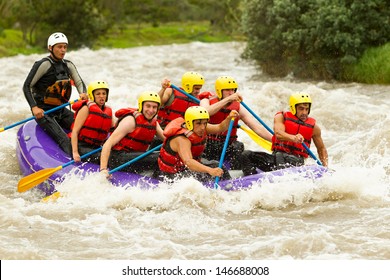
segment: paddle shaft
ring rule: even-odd
[[[242,101],[241,104],[257,119],[271,134],[275,134],[274,133],[259,117]],[[313,159],[315,159],[317,163],[318,164],[322,166],[322,163],[318,159],[307,146],[305,143],[302,143],[303,146]]]
[[[27,176],[22,178],[18,183],[18,192],[24,192],[31,189],[32,188],[43,182],[51,176],[51,175],[65,167],[69,166],[75,162],[76,161],[72,160],[60,166],[53,168],[48,168],[40,170]],[[99,148],[91,151],[79,157],[83,159],[97,152],[101,151],[102,147],[99,147]]]
[[[61,105],[54,108],[50,109],[46,111],[44,111],[45,116],[46,115],[65,107],[73,103],[78,101],[78,99],[76,99],[70,102],[66,103],[65,103]],[[1,132],[8,129],[12,128],[19,125],[31,120],[35,119],[35,117],[33,116],[28,118],[13,124],[5,127],[4,128],[0,128],[0,132]]]
[[[111,174],[121,169],[130,164],[135,162],[135,161],[140,159],[148,155],[159,148],[161,148],[162,144],[158,146],[145,153],[122,165],[108,172]],[[56,200],[60,195],[60,193],[59,192],[55,192],[55,193],[42,199],[42,202],[47,202],[51,200]],[[85,157],[88,155],[91,155],[93,151],[91,152],[80,157],[80,158]],[[70,164],[72,163],[68,163],[68,165]],[[100,149],[101,151],[101,148]]]
[[[191,99],[196,103],[199,104],[200,102],[200,100],[190,94],[189,94],[183,90],[176,86],[172,84],[171,83],[171,87],[176,90],[179,91],[184,94]]]
[[[162,144],[159,145],[144,153],[129,161],[109,171],[108,173],[111,174],[118,171],[123,168],[145,157],[157,150],[159,150],[162,146]]]
[[[83,159],[90,156],[91,155],[98,152],[102,150],[102,147],[100,147],[96,149],[89,152],[85,154],[80,156],[80,159]],[[62,164],[62,168],[64,168],[74,163],[75,161],[76,160],[71,160],[73,161],[70,161],[66,163],[63,166]]]
[[[225,158],[226,151],[228,146],[230,137],[232,130],[234,122],[234,118],[233,117],[230,121],[228,130],[224,144],[220,159],[219,164],[219,168],[221,168],[223,167],[223,163]],[[220,179],[220,178],[218,175],[215,179],[215,181],[214,188],[217,189],[218,187],[218,183]]]

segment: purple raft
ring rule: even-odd
[[[16,153],[21,172],[25,177],[42,169],[61,166],[73,159],[62,151],[50,136],[47,135],[37,124],[35,119],[26,123],[18,130],[17,137]],[[247,189],[251,187],[254,183],[258,184],[265,181],[272,182],[275,178],[289,174],[299,174],[306,178],[310,178],[314,179],[322,177],[329,169],[319,165],[305,165],[307,166],[294,167],[268,172],[261,172],[253,175],[235,178],[230,180],[222,180],[218,182],[219,189],[229,191]],[[55,183],[63,181],[66,174],[72,171],[78,174],[82,178],[87,174],[95,172],[99,172],[99,166],[96,164],[86,162],[79,164],[74,164],[63,168],[54,173],[48,180],[37,186],[45,195],[49,195],[55,192]],[[128,187],[151,188],[158,187],[160,181],[151,177],[127,172],[116,171],[112,175],[111,183],[118,187]],[[214,181],[203,183],[204,187],[214,188]]]

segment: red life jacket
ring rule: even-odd
[[[184,116],[186,109],[192,106],[197,106],[198,104],[193,101],[187,96],[179,91],[172,89],[173,91],[174,98],[172,103],[171,104],[167,106],[161,107],[158,113],[158,120],[161,126],[161,127],[165,127],[169,122],[179,117],[184,117]]]
[[[103,110],[94,102],[86,100],[82,100],[77,102],[72,105],[72,108],[75,112],[74,116],[75,120],[79,111],[84,105],[88,105],[89,112],[88,116],[79,132],[78,136],[78,140],[96,146],[101,146],[107,138],[111,128],[112,122],[112,110],[109,106],[104,106]],[[72,128],[73,130],[74,123],[73,121]],[[69,135],[71,138],[71,131]]]
[[[174,173],[182,171],[185,169],[185,165],[179,156],[178,153],[173,151],[170,146],[170,141],[178,136],[184,136],[188,138],[191,142],[191,152],[194,159],[200,162],[201,156],[205,148],[206,142],[206,138],[207,132],[201,138],[191,130],[185,129],[185,120],[182,118],[177,118],[169,123],[164,130],[164,134],[166,138],[160,151],[160,154],[158,159],[158,163],[160,170],[169,173]]]
[[[314,127],[316,122],[315,119],[309,117],[305,122],[301,121],[294,115],[290,112],[279,112],[276,114],[283,114],[284,119],[285,131],[290,134],[295,135],[299,133],[305,138],[304,142],[309,148],[310,146]],[[297,143],[289,141],[281,141],[277,139],[275,135],[272,138],[272,150],[280,151],[295,155],[300,156],[307,158],[308,157],[308,153],[301,143]]]
[[[213,96],[216,95],[211,92],[203,92],[198,95],[198,99],[201,100],[206,98],[209,99]]]
[[[117,126],[121,120],[127,116],[131,115],[135,118],[136,126],[133,132],[129,133],[118,142],[113,148],[115,150],[122,150],[128,152],[138,151],[139,152],[143,152],[147,150],[153,139],[156,134],[156,128],[157,122],[156,117],[149,121],[144,116],[144,115],[134,108],[124,108],[116,111],[115,115],[118,119]]]
[[[240,108],[240,103],[235,101],[231,103],[230,102],[229,106],[223,108],[215,114],[214,115],[210,117],[209,123],[214,124],[218,124],[225,120],[232,110],[236,110],[238,112]],[[217,134],[210,134],[207,136],[209,141],[215,141],[224,142],[226,138],[227,134],[227,131]],[[232,143],[233,141],[237,141],[238,136],[237,135],[238,124],[239,118],[236,118],[234,122],[232,131],[230,136],[229,143]],[[219,101],[218,97],[215,95],[209,98],[210,104],[211,106]]]

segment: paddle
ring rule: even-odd
[[[224,144],[220,159],[219,164],[219,168],[222,168],[226,152],[229,142],[230,137],[234,122],[234,116],[230,121],[228,130]],[[215,179],[214,188],[217,189],[218,187],[218,183],[220,179],[220,178],[218,175]]]
[[[248,136],[260,146],[269,151],[272,152],[272,143],[269,141],[264,139],[258,135],[252,130],[251,129],[246,127],[239,124],[238,125],[239,129],[240,128],[248,134]]]
[[[27,176],[21,179],[18,183],[18,192],[24,192],[30,189],[43,182],[56,172],[74,163],[76,161],[72,160],[60,166],[53,168],[49,168],[43,169]],[[99,147],[99,148],[91,151],[79,157],[82,159],[87,157],[102,150],[102,147]]]
[[[242,100],[241,103],[253,116],[254,117],[272,134],[274,134],[274,132],[260,119],[261,118],[257,116],[257,114],[252,111]],[[302,143],[303,146],[309,154],[315,161],[316,159],[317,164],[322,166],[322,163],[318,159],[307,146],[305,143]]]
[[[24,123],[31,120],[35,119],[35,117],[33,116],[28,118],[13,124],[2,128],[0,128],[0,132],[2,132],[6,130],[14,127]],[[78,101],[78,99],[76,99],[74,100],[56,107],[48,110],[43,112],[45,113],[43,114],[48,114],[65,107]]]
[[[243,131],[247,133],[249,137],[253,140],[260,146],[269,151],[271,151],[271,149],[272,143],[262,138],[249,128],[243,127],[239,125],[237,126],[243,130]],[[179,91],[184,94],[195,102],[198,103],[200,102],[199,99],[198,99],[193,96],[189,94],[183,90],[172,84],[171,83],[171,87],[178,91]]]
[[[48,203],[46,202],[52,201],[56,201],[61,195],[61,193],[57,191],[52,194],[41,199],[41,202]]]
[[[199,104],[200,100],[190,94],[189,94],[180,88],[172,84],[170,84],[171,87],[176,90],[179,91],[184,94],[188,97],[194,101],[194,102]]]
[[[129,161],[109,171],[108,173],[111,174],[118,171],[123,168],[145,157],[157,150],[161,148],[162,146],[162,144],[159,145],[144,153]]]
[[[117,171],[135,162],[157,150],[162,147],[162,144],[159,144],[161,145],[155,147],[152,149],[125,163],[113,169],[108,172],[110,174],[112,174]],[[54,201],[59,198],[61,194],[58,192],[53,193],[53,194],[43,198],[42,201],[43,202]]]

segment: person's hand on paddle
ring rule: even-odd
[[[229,119],[236,118],[240,117],[239,116],[239,114],[236,110],[232,110],[229,114]]]
[[[73,154],[73,158],[76,163],[79,162],[81,162],[81,158],[79,153],[77,152],[79,151],[74,151]]]
[[[164,89],[168,88],[170,86],[171,82],[168,78],[164,78],[161,82],[161,87]]]
[[[222,169],[218,167],[214,168],[210,168],[208,172],[209,175],[217,177],[221,177],[222,176],[224,172],[223,169]]]
[[[234,101],[240,102],[243,101],[243,98],[241,94],[237,92],[235,93],[234,93],[230,95],[227,97],[226,98],[229,102],[230,103]]]
[[[303,143],[304,141],[304,137],[300,134],[295,134],[297,135],[292,135],[292,142],[299,143]]]
[[[113,176],[109,174],[109,170],[106,168],[101,168],[100,170],[100,174],[104,175],[107,179],[109,179]]]
[[[36,106],[32,107],[32,112],[35,118],[37,119],[41,119],[44,115],[44,110],[38,107],[39,106]]]

